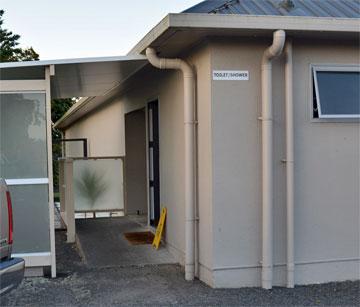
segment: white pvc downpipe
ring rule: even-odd
[[[292,48],[292,41],[287,41],[285,49],[286,58],[285,69],[285,86],[286,130],[286,192],[287,220],[287,288],[294,288],[294,137],[293,92],[293,71]]]
[[[194,279],[195,271],[195,173],[196,175],[195,168],[195,76],[193,70],[190,65],[181,59],[173,59],[159,58],[153,48],[147,48],[146,51],[147,58],[152,65],[160,69],[174,69],[182,71],[184,83],[184,116],[185,138],[185,279],[190,281]]]
[[[261,118],[262,122],[262,215],[262,225],[262,287],[266,289],[272,289],[273,269],[273,164],[273,130],[272,107],[272,65],[271,61],[282,53],[285,41],[285,32],[282,30],[277,30],[273,35],[273,42],[271,46],[265,50],[262,60],[262,114]]]

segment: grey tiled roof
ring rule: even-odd
[[[184,13],[198,13],[221,14],[261,15],[290,16],[326,17],[351,18],[360,18],[360,0],[206,0],[184,11]]]

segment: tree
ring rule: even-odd
[[[32,47],[23,49],[19,47],[19,43],[20,35],[14,33],[3,27],[4,19],[3,20],[4,10],[0,10],[0,62],[9,62],[26,61],[39,60],[39,56]]]

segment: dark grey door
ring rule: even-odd
[[[159,122],[158,101],[156,100],[148,103],[148,149],[149,155],[149,190],[150,212],[150,224],[153,226],[157,226],[160,216],[160,186],[159,163]]]
[[[125,209],[125,215],[136,214],[147,214],[148,205],[147,204],[147,167],[146,163],[147,159],[146,152],[146,113],[144,109],[134,111],[126,114],[125,117],[125,146],[126,150],[125,171],[126,204]]]

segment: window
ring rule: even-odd
[[[317,66],[313,68],[313,118],[360,118],[360,67],[355,66],[343,67],[333,67]]]
[[[45,92],[2,92],[0,95],[0,177],[7,179],[25,179],[48,178],[47,161],[46,119]]]

